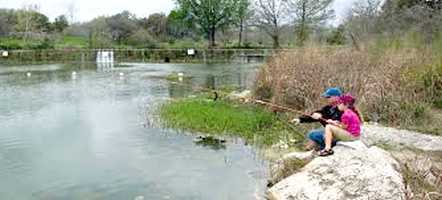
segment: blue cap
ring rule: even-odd
[[[338,97],[342,95],[342,93],[340,89],[335,87],[333,88],[328,88],[321,96],[326,98],[333,97]]]

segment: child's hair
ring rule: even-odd
[[[339,97],[338,103],[341,103],[345,105],[354,112],[356,113],[360,121],[361,120],[362,122],[362,118],[359,111],[358,110],[355,106],[356,100],[351,94],[347,93]]]

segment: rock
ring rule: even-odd
[[[362,129],[361,139],[366,144],[370,146],[372,145],[385,144],[397,147],[397,146],[401,146],[410,147],[426,151],[442,151],[442,137],[438,136],[427,135],[415,132],[380,126],[381,125],[369,124],[365,124]]]
[[[400,167],[398,163],[385,151],[377,147],[373,147],[362,150],[357,150],[343,146],[336,146],[334,155],[326,157],[318,157],[314,159],[296,173],[279,182],[268,190],[268,198],[275,200],[289,199],[296,200],[340,200],[345,199],[364,200],[371,199],[388,200],[405,199],[404,185],[402,175],[397,171]]]
[[[310,161],[314,158],[314,152],[312,151],[309,151],[305,152],[294,152],[284,155],[282,159],[284,160],[295,159],[302,160],[307,162]]]
[[[231,93],[227,96],[227,99],[231,100],[235,100],[246,101],[252,97],[252,92],[249,90],[245,90],[241,92],[237,92],[235,91]]]
[[[335,144],[338,146],[342,146],[356,150],[367,150],[368,147],[360,140],[356,140],[356,141],[349,142],[345,142],[339,141]]]
[[[275,162],[274,163],[270,168],[270,177],[271,177],[268,181],[268,187],[272,186],[280,181],[294,173],[300,169],[306,164],[314,158],[314,154],[312,150],[307,152],[293,152],[285,155],[280,159]]]

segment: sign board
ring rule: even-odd
[[[195,55],[195,50],[193,49],[188,49],[187,52],[188,55]]]
[[[8,57],[9,55],[8,51],[3,51],[2,53],[2,57]]]

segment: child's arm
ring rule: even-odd
[[[347,129],[347,125],[345,123],[334,120],[329,120],[331,119],[327,120],[327,123],[333,125],[334,125],[343,129]]]

